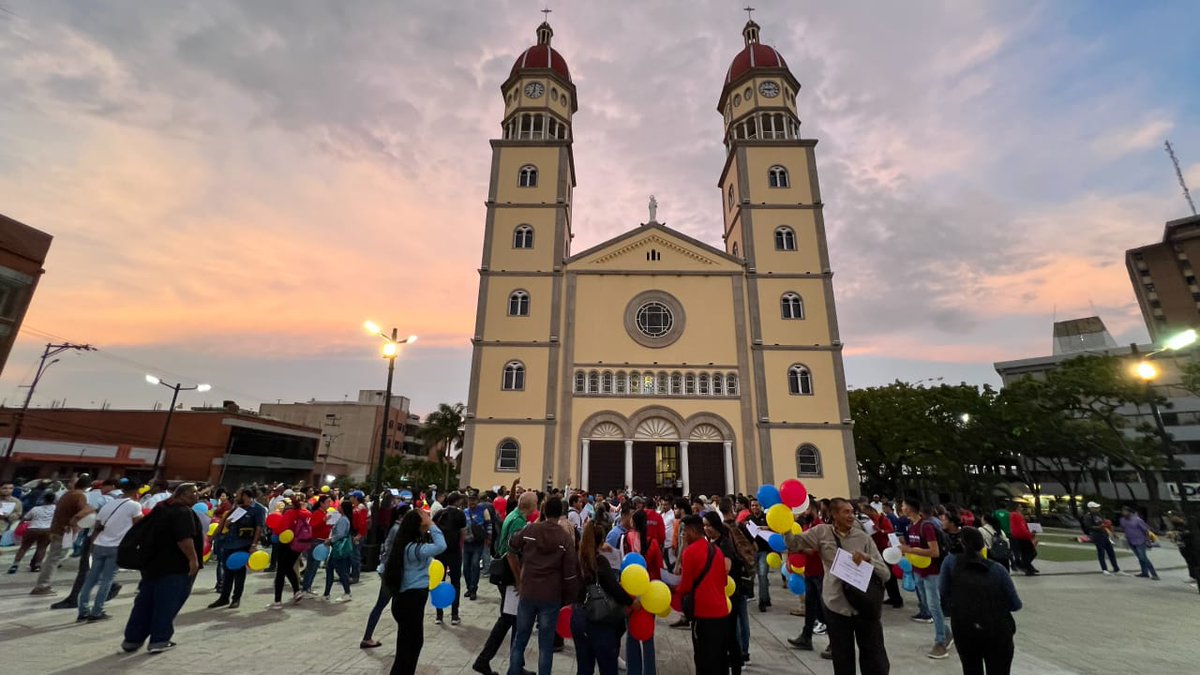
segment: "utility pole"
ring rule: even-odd
[[[327,468],[332,442],[341,436],[342,433],[333,434],[325,431],[324,436],[325,451],[320,479],[323,483],[327,474]],[[323,426],[328,429],[340,428],[340,416],[334,413],[329,413],[325,415],[325,422]]]
[[[41,357],[33,380],[30,385],[21,410],[15,422],[12,436],[6,448],[0,464],[0,475],[2,475],[6,468],[21,432],[26,415],[35,389],[41,378],[49,367],[60,360],[56,359],[46,362],[50,358],[68,350],[83,351],[96,351],[95,347],[89,344],[65,343],[48,343]]]

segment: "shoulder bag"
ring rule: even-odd
[[[695,593],[703,580],[711,568],[714,558],[716,547],[710,542],[708,546],[707,559],[705,564],[693,585],[691,591],[682,595],[680,601],[682,612],[686,618],[693,619],[695,612]]]
[[[613,625],[623,625],[625,618],[624,608],[604,590],[597,577],[592,583],[587,586],[584,607],[589,622]],[[601,560],[597,563],[607,565],[607,561]]]
[[[844,582],[841,584],[846,600],[859,616],[867,620],[877,620],[881,618],[884,593],[883,583],[878,576],[872,573],[867,589],[864,591]],[[841,539],[831,527],[838,548],[842,548]]]

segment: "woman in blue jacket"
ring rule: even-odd
[[[1013,657],[1015,624],[1011,614],[1023,608],[1007,569],[999,564],[988,560],[983,556],[984,538],[978,529],[967,527],[961,530],[962,553],[949,555],[943,560],[939,581],[943,611],[951,620],[952,634],[965,675],[986,674],[991,675],[1008,675]]]
[[[392,615],[398,625],[396,654],[391,671],[391,675],[414,675],[423,643],[423,628],[424,610],[429,594],[429,568],[431,560],[447,548],[442,531],[433,523],[429,514],[421,509],[414,509],[403,516],[394,544],[391,548],[386,565],[383,582],[393,592]]]

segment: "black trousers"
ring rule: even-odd
[[[972,630],[960,630],[951,625],[952,632],[964,675],[1009,675],[1014,654],[1013,634],[1003,631],[1001,635]]]
[[[285,576],[291,587],[294,594],[300,590],[300,584],[296,568],[296,564],[300,554],[287,546],[279,546],[275,548],[278,558],[274,581],[274,596],[276,604],[281,602]]]
[[[457,554],[452,556],[437,558],[443,562],[451,583],[454,589],[454,599],[451,609],[451,617],[458,617],[459,613],[461,596],[461,583],[463,563],[463,558],[461,554]],[[443,618],[444,613],[442,609],[436,609],[436,617]]]
[[[227,570],[221,588],[219,599],[224,602],[231,600],[240,602],[244,589],[247,571],[245,564],[235,570]],[[223,549],[217,565],[224,568],[229,556],[239,552],[250,553],[250,546],[231,547]]]
[[[822,600],[823,577],[806,577],[805,610],[805,617],[803,629],[803,633],[811,636],[815,627],[815,623],[819,621],[824,622],[824,616],[825,612]]]
[[[696,675],[727,675],[730,671],[728,643],[736,622],[735,616],[731,615],[721,619],[694,619],[691,624],[695,669]]]
[[[71,603],[76,603],[90,568],[90,556],[92,544],[92,537],[89,531],[81,547],[79,567],[70,592],[65,600]]]
[[[858,616],[846,616],[835,612],[826,607],[824,612],[832,654],[835,675],[852,675],[856,674],[855,655],[855,645],[857,641],[859,666],[863,675],[887,675],[891,670],[885,647],[882,625],[879,619],[865,620]]]
[[[423,628],[424,610],[429,594],[428,589],[407,590],[395,595],[391,607],[393,617],[397,623],[396,654],[390,673],[394,675],[411,675],[415,674],[423,642]]]
[[[475,661],[476,664],[487,665],[493,660],[503,644],[505,637],[509,635],[515,624],[516,616],[503,614],[503,605],[507,586],[499,586],[501,604],[500,613],[487,638],[480,654]]]
[[[1011,542],[1014,553],[1019,553],[1020,567],[1028,571],[1034,571],[1033,563],[1037,555],[1035,546],[1032,541],[1026,540],[1012,539]],[[1015,562],[1013,566],[1017,566]]]

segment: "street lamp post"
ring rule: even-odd
[[[377,500],[382,488],[382,474],[388,439],[388,424],[390,420],[390,409],[395,363],[401,345],[414,343],[418,336],[412,335],[399,340],[397,328],[392,328],[390,334],[383,333],[379,326],[368,320],[364,325],[367,332],[382,338],[385,342],[382,351],[382,357],[388,360],[388,368],[379,444],[379,454],[374,473],[371,497]],[[378,528],[374,522],[369,529],[367,540],[363,546],[363,569],[369,571],[374,570],[378,563],[379,533]],[[380,504],[376,501],[375,508],[377,513]]]
[[[162,385],[173,391],[172,397],[158,446],[153,469],[153,478],[159,478],[161,461],[173,414],[180,391],[189,391],[208,392],[212,387],[208,384],[199,384],[191,386],[184,386],[180,383],[170,384],[151,374],[147,374],[145,378],[146,382],[153,385]]]
[[[59,343],[61,344],[48,343],[41,356],[37,370],[28,390],[21,410],[15,421],[13,432],[0,463],[0,475],[6,469],[11,455],[22,430],[24,420],[31,402],[35,389],[41,378],[48,368],[59,360],[46,361],[51,357],[68,350],[87,351],[96,351],[96,348],[89,344]]]

